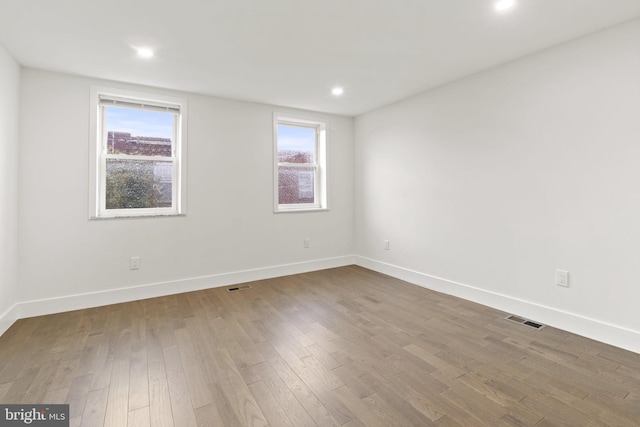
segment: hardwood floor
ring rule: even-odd
[[[253,289],[230,293],[221,288],[20,320],[0,338],[0,403],[70,403],[71,426],[346,426],[559,426],[640,426],[640,355],[548,327],[538,331],[503,319],[506,313],[427,290],[354,266],[250,283]]]

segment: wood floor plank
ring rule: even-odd
[[[58,389],[48,391],[45,395],[41,402],[45,402],[49,404],[64,404],[70,389],[70,386],[65,388],[56,388]],[[1,399],[0,397],[0,401],[2,401]]]
[[[146,331],[142,330],[135,333],[131,343],[129,393],[128,401],[129,411],[132,412],[149,406],[149,392],[147,347],[146,336]]]
[[[222,391],[239,421],[243,425],[259,427],[268,425],[264,415],[257,404],[247,385],[243,382],[242,377],[234,363],[232,358],[226,350],[223,349],[213,354],[217,364],[228,374],[224,377],[220,378],[219,382]]]
[[[78,377],[83,375],[92,373],[94,369],[98,356],[100,345],[104,338],[100,332],[92,335],[88,335],[85,341],[85,344],[81,352],[77,367],[74,371],[74,376]]]
[[[58,365],[57,364],[57,369],[51,381],[49,388],[51,390],[62,388],[66,388],[70,387],[73,376],[76,370],[77,366],[79,362],[79,358],[72,359],[62,359]]]
[[[425,401],[423,398],[418,398],[401,379],[401,374],[391,377],[366,375],[359,379],[374,390],[375,400],[379,404],[393,408],[392,413],[401,414],[407,425],[433,425],[432,421],[428,415],[431,411],[427,412],[424,407]],[[433,392],[437,395],[439,393]]]
[[[34,381],[38,375],[42,367],[35,365],[21,370],[19,375],[12,382],[12,384],[8,391],[5,394],[5,399],[26,394],[27,390],[31,387]]]
[[[405,373],[401,373],[392,380],[400,382],[400,386],[395,386],[405,390],[401,394],[411,405],[419,411],[427,418],[435,424],[439,424],[443,418],[449,418],[466,425],[473,425],[478,423],[467,411],[462,409],[453,402],[433,390],[420,378],[412,377]]]
[[[341,380],[343,384],[348,387],[350,391],[361,399],[370,395],[375,391],[358,379],[357,373],[342,365],[333,370],[333,373]]]
[[[194,410],[196,422],[197,427],[215,427],[227,425],[232,425],[230,424],[225,424],[220,414],[216,405],[212,403],[208,405],[197,408]]]
[[[229,399],[222,389],[224,387],[219,383],[210,383],[209,388],[215,404],[215,413],[218,414],[222,421],[220,425],[227,426],[238,426],[243,425],[240,421]],[[208,405],[197,409],[206,408],[211,405]],[[213,407],[208,410],[213,412]]]
[[[127,423],[127,427],[148,427],[150,424],[149,406],[145,407],[139,408],[128,413]]]
[[[349,409],[356,417],[351,422],[357,421],[362,425],[367,426],[382,427],[390,425],[382,419],[367,403],[367,401],[359,398],[349,387],[345,385],[334,390],[334,392],[337,396]]]
[[[282,407],[278,404],[277,400],[263,381],[259,381],[253,383],[248,386],[252,394],[270,426],[280,426],[285,427],[289,426],[293,427],[294,426],[287,416]]]
[[[212,401],[207,385],[204,385],[206,393],[209,398],[207,403],[195,406],[193,398],[189,388],[178,349],[174,346],[163,350],[166,372],[174,424],[179,426],[190,427],[194,427],[196,423],[195,415],[193,409],[204,406]]]
[[[441,394],[463,410],[470,414],[481,422],[487,425],[500,425],[499,420],[509,412],[503,407],[493,402],[484,395],[466,386],[465,384],[459,382],[454,384],[447,390]]]
[[[104,426],[105,418],[105,414],[109,392],[109,388],[106,387],[101,389],[91,390],[87,395],[81,420],[81,426],[83,427]]]
[[[289,388],[278,375],[269,362],[265,362],[255,366],[257,372],[265,385],[273,395],[279,406],[283,409],[294,426],[298,427],[312,427],[316,425]]]
[[[265,348],[265,356],[268,360],[271,366],[285,385],[292,393],[312,419],[319,426],[340,426],[341,424],[321,401],[309,388],[291,369],[283,359],[271,347],[271,353]]]
[[[92,374],[88,374],[73,378],[65,402],[69,404],[70,418],[82,417],[90,387]]]
[[[19,320],[0,337],[0,402],[5,403],[69,403],[71,426],[152,426],[301,426],[504,426],[637,426],[640,415],[640,355],[549,327],[537,331],[505,320],[506,313],[429,290],[357,266],[351,266],[253,282],[249,290],[231,293],[224,287]]]
[[[12,385],[12,382],[6,382],[8,383],[0,384],[0,402],[4,401],[5,396]]]
[[[129,381],[129,359],[125,360],[118,360],[114,362],[112,370],[106,409],[105,412],[105,420],[104,425],[110,427],[118,427],[127,425],[127,418],[129,410],[128,405]]]
[[[423,378],[434,380],[428,376],[415,378],[411,375],[403,372],[393,378],[395,384],[393,384],[394,389],[398,390],[397,393],[412,406],[430,420],[435,422],[447,414],[444,410],[437,405],[431,398],[431,396],[438,396],[440,392],[445,390],[449,387],[437,385],[434,389],[432,385],[426,384]]]
[[[32,402],[44,402],[43,398],[50,389],[61,362],[60,360],[54,360],[44,364],[25,393],[25,399]]]
[[[428,419],[420,420],[414,420],[409,417],[399,408],[395,408],[392,402],[388,402],[387,400],[375,393],[374,393],[362,399],[362,400],[376,417],[382,420],[384,426],[385,425],[402,427],[409,426],[425,426],[434,425]]]
[[[415,344],[412,344],[402,347],[407,351],[426,362],[429,366],[433,367],[433,371],[437,371],[446,378],[450,379],[454,379],[464,375],[465,371],[447,362],[436,355],[431,353],[430,352]]]
[[[167,375],[162,347],[159,336],[156,330],[152,330],[147,333],[149,398],[150,427],[170,427],[174,426],[173,416],[171,408],[171,403],[167,379]]]
[[[323,373],[314,371],[314,369],[309,367],[305,362],[301,360],[285,345],[280,345],[276,344],[274,347],[282,359],[288,366],[305,384],[322,403],[324,406],[339,423],[344,424],[355,417],[340,400],[335,398],[331,392],[332,388],[340,387],[344,384],[332,373],[327,372],[331,377],[324,376]],[[304,359],[309,359],[312,355]],[[317,367],[316,363],[313,367]]]
[[[0,338],[1,345],[0,346],[0,384],[4,384],[14,379],[22,367],[26,363],[31,352],[31,348],[38,344],[33,337],[40,324],[46,318],[44,316],[30,318],[17,320]]]
[[[180,353],[180,358],[186,381],[193,406],[194,409],[212,403],[212,398],[208,387],[206,370],[202,365],[202,360],[196,354],[191,337],[186,329],[180,329],[175,331],[177,343],[177,348]]]
[[[102,338],[99,342],[94,365],[91,371],[93,373],[92,377],[91,390],[102,389],[108,387],[111,377],[111,372],[113,365],[114,354],[111,347],[111,338],[102,334]]]

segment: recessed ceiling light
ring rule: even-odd
[[[334,96],[340,96],[344,93],[344,89],[341,87],[334,87],[331,92]]]
[[[500,0],[495,3],[495,9],[500,12],[506,11],[512,8],[516,5],[516,1],[514,0]]]
[[[140,58],[146,58],[144,59],[152,58],[154,55],[154,51],[151,49],[147,47],[139,47],[137,48],[136,49],[137,53]]]

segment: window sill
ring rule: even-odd
[[[328,208],[304,207],[306,208],[290,208],[280,209],[274,210],[274,213],[278,214],[285,213],[300,213],[319,212],[323,212],[331,210]]]
[[[110,216],[90,216],[89,220],[93,221],[94,220],[100,221],[105,220],[130,219],[144,219],[155,218],[178,217],[184,217],[187,215],[184,213],[175,214],[177,213],[172,213],[170,214],[156,214],[134,215],[126,215],[126,214]]]

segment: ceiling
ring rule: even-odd
[[[497,65],[640,16],[640,0],[518,0],[518,6],[506,13],[495,13],[493,0],[108,0],[0,0],[0,42],[23,66],[217,96],[354,116]],[[138,59],[132,47],[145,45],[155,49],[155,56],[148,60]],[[334,86],[344,86],[345,94],[337,98],[329,93]]]

